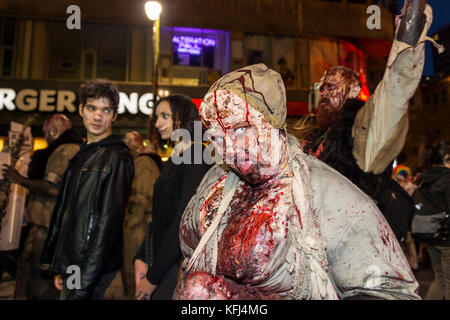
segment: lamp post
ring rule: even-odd
[[[153,58],[153,72],[152,79],[153,101],[153,106],[155,106],[157,101],[158,79],[158,69],[160,49],[160,14],[162,10],[162,7],[160,3],[156,1],[149,1],[145,3],[145,11],[147,16],[153,23],[153,49],[154,53]]]

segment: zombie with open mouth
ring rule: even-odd
[[[199,113],[211,141],[225,163],[216,165],[206,174],[196,194],[189,203],[183,215],[180,227],[180,244],[184,256],[183,273],[175,294],[178,299],[340,299],[349,298],[420,299],[417,293],[418,285],[391,229],[373,201],[348,180],[321,161],[305,154],[296,138],[287,134],[285,129],[286,109],[285,89],[280,75],[262,64],[257,64],[229,73],[217,81],[209,90],[200,106]]]

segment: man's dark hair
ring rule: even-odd
[[[172,114],[173,124],[173,130],[182,128],[188,130],[190,134],[192,139],[194,138],[194,121],[200,121],[197,108],[190,97],[184,95],[178,94],[167,96],[158,101],[153,110],[153,114],[150,119],[149,128],[149,139],[153,141],[157,141],[159,146],[162,148],[163,142],[159,133],[155,126],[156,122],[156,109],[159,104],[163,101],[167,101],[169,103]],[[204,129],[202,125],[202,137]]]
[[[117,85],[113,82],[109,80],[105,79],[94,79],[87,82],[81,86],[80,91],[80,102],[82,105],[84,107],[88,99],[94,99],[105,98],[109,100],[110,106],[116,114],[118,110],[119,100],[119,93]]]

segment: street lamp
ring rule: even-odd
[[[158,69],[160,49],[160,14],[162,10],[162,7],[160,3],[156,1],[149,1],[145,3],[145,11],[147,16],[153,23],[153,49],[154,53],[153,58],[153,73],[152,77],[153,99],[153,105],[155,106],[157,101],[156,101],[158,85]]]

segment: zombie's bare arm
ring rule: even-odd
[[[414,94],[421,78],[425,55],[424,50],[426,33],[432,21],[432,12],[425,0],[406,0],[402,13],[396,20],[396,33],[389,57],[387,67],[383,78],[374,93],[358,113],[353,128],[354,146],[353,153],[360,168],[366,172],[372,172],[376,174],[383,172],[390,162],[396,157],[403,147],[408,129],[407,111],[408,103]]]
[[[30,179],[21,175],[14,169],[6,166],[5,177],[13,183],[19,184],[31,191],[38,194],[51,197],[55,197],[58,195],[61,181],[69,162],[79,150],[79,145],[70,143],[66,144],[63,144],[56,148],[47,161],[47,167],[42,169],[45,170],[45,176],[43,180],[36,180]]]
[[[6,170],[4,173],[4,177],[13,183],[18,184],[22,186],[35,193],[51,197],[57,197],[59,190],[59,184],[52,183],[44,180],[33,180],[25,177],[20,174],[15,170],[9,166],[5,166]]]

